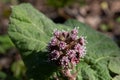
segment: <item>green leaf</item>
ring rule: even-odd
[[[17,78],[21,78],[24,74],[25,76],[26,68],[22,60],[17,60],[19,61],[15,61],[11,66],[11,71],[15,74],[13,75]]]
[[[62,29],[65,30],[71,29],[75,27],[79,27],[79,36],[82,35],[87,36],[87,42],[88,40],[87,49],[87,54],[83,60],[82,58],[80,64],[78,64],[76,68],[78,72],[77,80],[111,80],[111,76],[107,65],[111,58],[115,58],[119,56],[120,56],[118,46],[112,40],[100,33],[95,31],[88,26],[75,20],[70,20],[65,23],[65,25],[60,24],[56,24],[35,9],[29,4],[20,4],[22,5],[14,6],[12,8],[12,13],[10,17],[9,32],[9,34],[12,40],[20,51],[21,54],[24,62],[27,68],[27,75],[29,79],[36,80],[53,80],[53,79],[52,75],[55,73],[59,74],[59,76],[61,76],[58,71],[58,67],[53,64],[54,63],[49,63],[47,60],[47,54],[46,47],[48,43],[52,36],[53,30],[57,28],[57,29],[62,30]]]
[[[83,62],[81,62],[80,65],[80,72],[78,72],[82,74],[80,75],[78,75],[78,80],[98,80],[97,76],[96,71],[95,71],[92,69],[90,67],[87,63]],[[79,77],[82,77],[82,79],[79,79]]]
[[[40,13],[29,4],[22,4],[18,6],[13,6],[12,9],[12,13],[10,19],[9,30],[9,34],[12,40],[20,51],[21,54],[24,62],[28,69],[27,73],[29,78],[31,79],[38,80],[43,80],[49,78],[57,68],[56,66],[50,63],[48,63],[47,59],[46,47],[48,43],[48,42],[51,38],[53,30],[56,28],[56,25],[50,20],[41,13]],[[62,27],[57,29],[64,29],[63,26],[59,25],[57,25]]]
[[[75,1],[73,0],[59,0],[61,1],[53,0],[47,0],[47,4],[53,7],[58,8],[64,7],[69,5]]]
[[[13,47],[14,47],[14,46],[11,40],[10,40],[8,35],[0,35],[0,53],[2,53],[2,54],[6,52],[7,50]]]
[[[0,72],[0,79],[5,79],[7,77],[6,73],[5,73],[1,71]]]
[[[117,76],[112,79],[113,80],[120,80],[120,75]]]
[[[112,58],[110,61],[108,66],[109,68],[113,73],[120,74],[120,57],[115,57],[117,58]]]

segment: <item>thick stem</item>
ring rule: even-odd
[[[65,75],[68,79],[69,80],[76,80],[77,74],[77,72],[76,72],[73,74],[72,74],[70,69],[67,69],[62,71],[63,75]]]

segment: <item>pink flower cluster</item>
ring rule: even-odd
[[[86,49],[85,44],[86,46],[86,41],[84,37],[82,37],[78,38],[78,32],[77,28],[74,28],[73,30],[69,32],[67,31],[62,31],[56,30],[54,31],[54,35],[50,42],[49,43],[47,48],[49,52],[49,57],[50,61],[53,61],[57,63],[55,64],[57,64],[63,67],[64,68],[68,68],[66,69],[71,68],[74,66],[78,63],[79,63],[81,57],[84,57],[86,53]]]

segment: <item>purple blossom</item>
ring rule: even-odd
[[[65,31],[63,31],[62,34],[65,38],[69,35],[69,33]]]
[[[87,47],[80,45],[79,43],[74,46],[76,47],[74,47],[76,52],[78,52],[80,57],[84,57],[84,56],[86,53],[86,49],[85,48]]]
[[[65,68],[67,68],[69,64],[70,61],[67,56],[63,56],[60,61],[60,64]]]
[[[68,49],[67,54],[69,57],[69,58],[76,57],[76,51],[72,50],[69,50]]]
[[[79,39],[79,43],[82,45],[85,45],[86,43],[86,41],[84,37],[80,37]]]
[[[81,46],[79,43],[77,44],[76,44],[74,48],[76,52],[79,52],[79,50]]]
[[[75,40],[79,37],[77,35],[73,34],[71,34],[71,39],[73,40]]]
[[[55,30],[54,32],[54,36],[58,38],[60,37],[61,33],[61,31]]]
[[[61,49],[65,49],[66,45],[66,43],[62,41],[59,43],[59,48]]]
[[[82,46],[80,47],[78,52],[79,52],[80,57],[84,57],[86,53],[86,47]]]
[[[75,66],[77,66],[75,65],[79,62],[79,58],[73,57],[72,56],[71,61],[72,65]]]
[[[78,33],[78,31],[75,27],[71,32],[71,34],[77,35]]]
[[[58,59],[60,55],[59,51],[55,50],[51,52],[50,57],[51,55],[51,60],[57,60]]]
[[[55,61],[56,64],[61,64],[59,65],[65,69],[73,68],[79,61],[80,63],[80,58],[85,56],[86,52],[86,46],[85,48],[86,42],[86,41],[84,37],[78,37],[78,31],[76,27],[75,30],[74,28],[71,32],[65,31],[60,31],[56,30],[54,31],[54,35],[49,44],[48,43],[48,48],[47,48],[49,52],[49,57],[51,61]]]
[[[57,44],[57,40],[58,42],[57,38],[53,37],[50,43],[52,46],[58,45]]]

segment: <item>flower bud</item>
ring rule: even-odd
[[[61,33],[61,31],[55,30],[54,32],[54,36],[58,38],[60,37]]]
[[[62,41],[59,43],[59,46],[60,50],[63,49],[65,49],[66,45],[66,43]]]
[[[58,42],[57,38],[53,37],[50,43],[51,43],[52,47],[53,46],[57,45],[57,40]]]
[[[60,55],[59,51],[55,50],[50,53],[51,59],[52,60],[57,60],[58,59]]]

